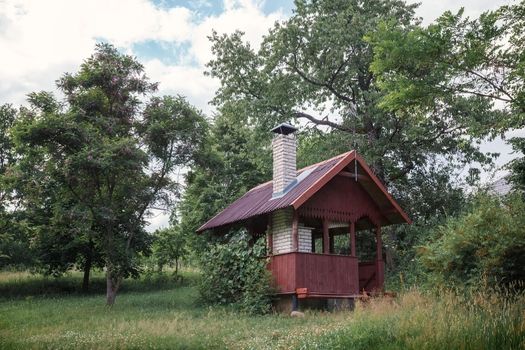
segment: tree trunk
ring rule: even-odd
[[[91,240],[89,244],[88,251],[85,257],[85,262],[83,272],[84,272],[83,276],[82,291],[87,293],[89,289],[90,273],[92,267],[93,253],[93,244]]]
[[[87,257],[84,267],[83,276],[82,290],[83,292],[87,292],[89,291],[89,287],[90,273],[92,263],[90,255],[89,257]]]
[[[114,276],[114,274],[110,268],[108,268],[106,273],[107,281],[107,285],[106,302],[107,306],[112,306],[115,302],[116,297],[118,289],[120,285],[120,278],[116,276]]]

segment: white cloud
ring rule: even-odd
[[[505,0],[465,0],[461,1],[453,0],[441,0],[437,1],[433,0],[407,0],[408,3],[421,3],[419,7],[415,10],[417,15],[423,18],[423,23],[427,25],[433,21],[446,11],[449,10],[454,13],[458,11],[463,7],[465,11],[465,15],[474,18],[478,16],[483,12],[490,10],[494,10],[503,5],[508,4],[513,1]]]
[[[54,82],[63,72],[76,70],[81,61],[91,54],[97,40],[105,40],[132,54],[132,44],[150,41],[190,45],[185,59],[175,59],[181,63],[169,65],[155,59],[144,62],[148,73],[159,82],[162,92],[187,94],[191,102],[208,111],[207,103],[217,85],[208,77],[203,76],[204,64],[212,57],[208,38],[213,28],[221,33],[230,33],[238,29],[246,32],[246,38],[256,46],[260,43],[262,36],[276,20],[283,18],[282,13],[263,14],[261,3],[249,0],[225,1],[223,13],[202,17],[184,7],[165,8],[156,6],[147,0],[129,0],[125,2],[114,0],[98,0],[82,1],[60,0],[49,1],[33,0],[9,0],[0,2],[0,46],[2,53],[0,57],[0,98],[2,102],[22,103],[29,92],[42,89],[54,89]]]
[[[203,67],[197,66],[172,65],[164,64],[159,59],[154,59],[149,61],[145,62],[145,67],[150,78],[154,81],[160,81],[159,93],[173,95],[180,94],[188,98],[190,102],[208,114],[212,111],[208,102],[213,96],[214,92],[219,86],[219,82],[203,75]]]
[[[23,103],[28,92],[43,90],[55,90],[54,82],[62,73],[76,71],[81,62],[92,53],[96,42],[100,40],[108,41],[128,53],[133,54],[134,44],[149,41],[184,48],[171,59],[165,57],[142,59],[148,75],[155,81],[160,81],[160,94],[181,94],[187,96],[190,102],[209,114],[212,110],[208,103],[218,86],[218,82],[203,75],[204,66],[212,57],[208,36],[215,30],[220,33],[231,33],[238,29],[245,32],[245,38],[256,48],[261,42],[263,36],[276,21],[286,17],[280,10],[267,14],[262,11],[264,0],[223,0],[221,13],[210,15],[200,14],[194,4],[169,8],[166,3],[156,6],[148,0],[47,0],[0,0],[0,104],[7,102],[18,104]],[[448,9],[458,10],[461,4],[454,0],[435,1],[424,0],[417,12],[428,23]],[[494,9],[507,2],[503,0],[465,0],[460,3],[465,7],[467,15],[474,16],[487,9]],[[166,220],[160,216],[151,221],[153,226],[165,225]],[[201,0],[199,6],[214,3]],[[507,147],[497,143],[497,149]]]
[[[284,19],[284,14],[280,12],[272,13],[268,15],[263,14],[260,5],[249,0],[236,1],[232,0],[225,0],[225,6],[226,10],[218,16],[211,16],[204,19],[199,25],[195,27],[192,37],[191,53],[198,61],[202,66],[212,58],[211,49],[211,44],[207,38],[214,30],[220,33],[232,33],[236,30],[242,30],[245,34],[245,40],[248,40],[252,46],[258,47],[262,41],[263,36],[276,21]]]
[[[80,1],[59,0],[55,1],[28,1],[14,0],[0,3],[0,45],[2,53],[0,57],[0,75],[2,79],[0,86],[0,97],[3,102],[21,103],[27,93],[34,90],[52,88],[54,80],[64,72],[75,70],[82,60],[91,54],[97,40],[106,40],[120,47],[128,47],[132,44],[146,40],[182,41],[190,39],[192,27],[190,10],[180,7],[164,10],[157,8],[151,3],[145,0],[114,1],[102,0]]]

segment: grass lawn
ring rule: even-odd
[[[0,349],[51,348],[55,349],[104,348],[173,348],[190,349],[199,348],[212,349],[235,348],[292,348],[297,345],[303,335],[321,332],[325,329],[331,329],[347,322],[352,315],[348,313],[309,313],[303,320],[280,315],[275,315],[255,317],[241,314],[223,307],[212,308],[200,305],[197,300],[198,294],[192,282],[195,276],[186,274],[182,287],[171,282],[150,280],[126,281],[113,308],[104,307],[103,280],[101,276],[95,277],[93,288],[97,291],[89,295],[82,295],[75,292],[75,286],[80,285],[81,276],[76,274],[57,280],[21,273],[1,273],[0,281]]]
[[[104,307],[104,281],[101,275],[93,277],[93,292],[86,295],[77,292],[82,276],[75,274],[56,280],[23,273],[1,272],[0,277],[0,349],[29,349],[34,348],[65,349],[104,349],[108,348],[145,349],[149,348],[176,349],[294,349],[453,349],[525,349],[525,298],[521,295],[511,298],[476,296],[463,300],[451,297],[437,299],[416,291],[407,292],[395,300],[378,300],[357,306],[355,312],[306,312],[305,318],[292,318],[286,315],[248,316],[223,307],[207,307],[199,304],[194,282],[197,277],[195,273],[186,273],[183,285],[164,279],[145,279],[125,282],[113,308]]]

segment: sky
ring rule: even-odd
[[[144,64],[146,73],[152,80],[160,83],[159,94],[184,95],[194,105],[209,115],[214,112],[209,103],[219,85],[217,81],[204,75],[205,65],[212,57],[208,36],[214,30],[220,33],[230,33],[238,29],[244,31],[246,39],[256,47],[261,43],[262,37],[275,22],[284,20],[292,14],[294,1],[260,0],[86,0],[0,0],[0,103],[24,104],[27,93],[40,90],[57,91],[53,82],[65,72],[75,72],[83,60],[92,54],[95,44],[102,41],[112,43],[123,52],[134,55]],[[416,12],[423,20],[424,25],[430,23],[446,10],[456,11],[464,6],[466,15],[474,17],[484,11],[493,9],[511,2],[499,0],[430,0],[414,1],[408,3],[422,2]],[[510,147],[500,139],[481,146],[484,151],[499,152],[503,154],[497,162],[498,168],[513,157]],[[157,213],[151,220],[150,230],[167,225],[167,215]],[[525,136],[522,130],[511,134]]]

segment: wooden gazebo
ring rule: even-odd
[[[202,226],[198,231],[213,230],[220,233],[234,226],[243,225],[254,237],[266,235],[270,269],[275,280],[279,295],[288,295],[297,298],[355,298],[363,291],[381,291],[384,286],[384,262],[382,250],[381,227],[393,224],[410,223],[410,219],[355,150],[296,171],[295,166],[295,128],[284,123],[272,130],[276,133],[273,144],[274,170],[273,180],[253,188]],[[361,262],[358,257],[356,232],[373,230],[375,234],[375,257]],[[335,250],[334,242],[337,237],[340,244],[342,235],[347,238],[346,249]]]

